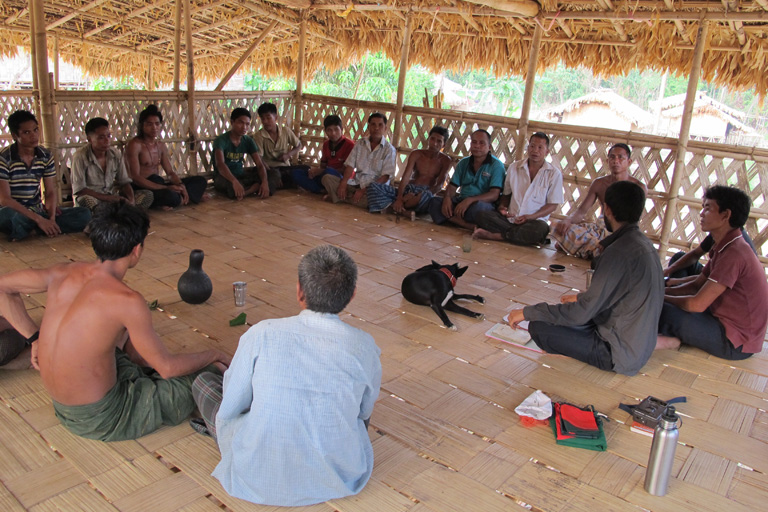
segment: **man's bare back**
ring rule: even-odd
[[[43,383],[54,400],[65,405],[80,405],[92,403],[101,399],[116,384],[115,348],[124,342],[126,329],[123,319],[126,315],[133,314],[138,304],[146,310],[146,305],[141,296],[98,265],[87,263],[74,263],[50,268],[46,310],[41,326],[37,357]]]

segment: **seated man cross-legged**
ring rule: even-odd
[[[324,130],[328,139],[323,143],[320,164],[307,169],[302,166],[295,167],[292,172],[292,179],[297,186],[316,194],[325,192],[322,182],[322,177],[328,174],[341,178],[344,170],[344,163],[350,154],[355,145],[353,141],[344,135],[343,123],[340,117],[336,115],[328,115],[324,121]]]
[[[150,190],[154,196],[152,207],[169,210],[190,203],[196,204],[206,199],[207,179],[201,176],[188,176],[180,179],[172,168],[167,147],[160,138],[163,125],[163,117],[156,105],[150,105],[140,112],[138,122],[138,134],[127,143],[125,150],[125,155],[128,171],[133,182],[132,186],[137,190]],[[160,175],[161,169],[165,174],[168,181]]]
[[[144,298],[122,282],[126,272],[137,264],[142,254],[149,225],[147,214],[138,207],[124,203],[103,203],[97,207],[91,225],[90,240],[99,261],[60,264],[44,269],[27,269],[0,276],[0,312],[15,329],[32,342],[32,364],[39,370],[43,385],[51,396],[56,416],[71,433],[87,438],[105,441],[129,440],[148,434],[163,425],[177,425],[194,410],[191,385],[198,372],[207,367],[209,371],[223,371],[232,358],[217,349],[194,353],[171,354],[153,329],[151,313]],[[26,311],[22,295],[47,292],[44,316],[39,330]]]
[[[294,132],[277,122],[277,108],[275,104],[269,102],[261,104],[257,110],[262,127],[254,133],[253,138],[259,149],[264,163],[270,171],[275,171],[277,178],[277,188],[295,188],[292,176],[295,171],[304,172],[309,171],[309,166],[301,164],[293,164],[292,160],[298,156],[302,148],[302,142]]]
[[[502,199],[497,210],[480,212],[477,217],[477,227],[472,235],[477,238],[505,241],[519,245],[532,245],[544,243],[550,230],[546,221],[563,201],[563,181],[560,169],[545,160],[549,150],[549,138],[546,134],[538,132],[531,136],[528,147],[528,159],[512,163],[507,171]]]
[[[741,233],[741,229],[747,221],[750,209],[750,197],[744,192],[734,187],[716,185],[706,190],[700,216],[702,229],[712,236],[714,243],[708,262],[700,274],[678,279],[665,290],[665,300],[659,321],[657,349],[676,349],[682,344],[694,346],[723,359],[742,360],[762,350],[768,322],[768,288],[763,267],[754,252]]]
[[[452,161],[450,157],[442,153],[449,136],[448,130],[441,126],[435,126],[430,130],[426,149],[414,150],[408,157],[401,181],[397,189],[388,184],[373,182],[367,189],[369,208],[370,212],[385,211],[390,207],[395,213],[403,214],[410,210],[413,215],[427,213],[430,200],[440,191],[445,183],[447,174],[452,166]]]
[[[277,171],[268,170],[262,161],[257,144],[247,133],[251,123],[251,112],[244,108],[234,108],[230,116],[230,130],[219,136],[213,142],[214,178],[214,187],[218,192],[226,194],[230,199],[240,200],[244,197],[254,194],[263,199],[271,196],[277,189],[281,177]],[[245,155],[250,156],[256,166],[250,167],[244,167]]]
[[[429,204],[429,212],[434,222],[439,225],[448,222],[467,229],[474,229],[479,213],[485,211],[492,211],[504,184],[505,174],[504,167],[501,161],[491,154],[491,135],[486,131],[481,129],[471,133],[470,156],[465,158],[458,163],[443,197],[433,197]]]
[[[223,376],[203,372],[195,381],[192,390],[205,423],[196,425],[198,431],[215,435],[222,459],[213,473],[231,496],[266,505],[289,506],[308,505],[359,493],[367,483],[373,469],[373,451],[367,428],[379,390],[381,378],[380,350],[370,335],[341,321],[338,315],[353,298],[357,280],[357,267],[349,255],[338,247],[323,245],[308,251],[298,265],[297,299],[302,310],[297,316],[262,321],[250,328],[241,338],[231,365]]]
[[[153,193],[148,190],[133,190],[123,157],[117,148],[110,146],[112,138],[109,123],[105,118],[96,117],[88,121],[85,126],[87,144],[75,152],[72,161],[72,188],[76,203],[93,211],[100,202],[115,202],[124,201],[148,209],[153,203]]]
[[[58,192],[56,172],[52,153],[39,145],[39,128],[37,120],[33,114],[23,109],[11,114],[7,120],[9,129],[14,140],[13,144],[0,150],[0,232],[8,234],[11,241],[21,240],[35,232],[53,237],[63,233],[73,233],[82,232],[91,218],[90,210],[82,207],[62,208],[58,206]],[[44,188],[44,197],[41,191],[41,181]]]
[[[601,241],[603,251],[596,264],[590,287],[576,296],[564,297],[562,304],[554,305],[542,303],[510,311],[508,323],[515,328],[520,321],[529,320],[529,333],[536,344],[546,352],[569,356],[601,369],[628,375],[635,375],[650,358],[656,344],[656,326],[662,306],[664,285],[659,257],[653,245],[640,230],[637,224],[644,209],[645,193],[639,185],[626,181],[619,181],[608,187],[605,193],[604,213],[607,229],[613,233]]]

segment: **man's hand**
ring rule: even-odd
[[[454,214],[454,210],[452,201],[447,195],[443,201],[442,205],[441,212],[444,216],[450,219]]]
[[[54,220],[46,218],[42,216],[38,216],[36,222],[39,228],[49,237],[54,237],[61,234],[61,230]]]
[[[319,166],[312,166],[308,171],[308,178],[313,179],[322,173],[322,168]]]
[[[342,179],[337,189],[337,195],[340,200],[346,200],[347,192],[347,185],[346,180]]]
[[[242,185],[239,181],[240,180],[235,179],[232,183],[233,190],[236,198],[238,200],[242,200],[244,196],[244,189]]]
[[[268,198],[270,194],[269,185],[267,182],[263,181],[260,185],[260,186],[257,193],[258,197],[264,199]]]
[[[571,218],[566,218],[558,222],[555,226],[555,233],[561,235],[561,236],[565,235],[566,231],[571,227],[572,223]]]
[[[284,162],[290,162],[291,157],[290,152],[287,152],[280,155],[280,160]]]
[[[562,296],[561,295],[560,302],[564,304],[568,303],[572,303],[577,301],[578,295],[576,294],[566,294]]]
[[[475,202],[470,198],[466,198],[459,203],[454,210],[454,215],[458,216],[459,218],[463,219],[466,212],[471,206]]]
[[[362,200],[366,193],[366,189],[361,188],[357,190],[356,190],[352,198],[352,202],[356,204],[357,204]]]
[[[30,361],[33,368],[39,371],[40,370],[38,362],[38,342],[36,341],[31,344],[31,361]]]
[[[508,317],[508,322],[511,327],[517,329],[519,323],[525,320],[525,319],[522,307],[521,309],[514,309],[509,312]]]
[[[518,225],[523,224],[529,220],[530,220],[529,216],[527,215],[519,215],[515,217],[514,218],[514,223]]]
[[[189,201],[189,197],[186,188],[183,184],[172,184],[167,186],[169,189],[176,192],[180,194],[182,199],[182,205],[186,205]]]
[[[229,367],[230,366],[232,361],[232,357],[229,355],[219,350],[216,350],[217,354],[217,357],[215,363],[219,363],[225,367],[225,369]]]
[[[395,201],[392,206],[393,211],[401,214],[405,212],[405,210],[402,197],[398,197]]]

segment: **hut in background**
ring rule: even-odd
[[[592,93],[567,101],[560,105],[545,110],[535,117],[540,119],[559,123],[606,128],[625,131],[635,131],[652,123],[652,117],[650,113],[609,89],[601,89]]]

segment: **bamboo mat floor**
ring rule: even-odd
[[[764,509],[768,494],[768,416],[767,412],[768,350],[742,362],[729,363],[694,349],[656,353],[638,376],[628,377],[601,371],[567,358],[534,352],[487,338],[484,333],[517,303],[556,302],[563,293],[583,287],[586,263],[546,249],[512,247],[508,244],[475,241],[470,253],[463,253],[461,230],[370,213],[348,205],[333,206],[305,193],[283,191],[266,202],[250,198],[238,203],[220,199],[170,212],[151,212],[152,224],[141,263],[126,276],[126,282],[161,307],[153,313],[155,328],[170,348],[177,351],[217,347],[233,354],[239,337],[249,326],[229,327],[228,321],[244,310],[249,323],[299,313],[295,297],[296,267],[301,256],[312,247],[327,242],[346,248],[358,263],[360,275],[357,295],[341,318],[371,333],[382,350],[383,382],[369,430],[375,453],[374,476],[359,495],[296,510],[324,512],[567,510],[751,511]],[[103,444],[72,436],[59,425],[36,371],[0,371],[0,510],[241,511],[268,511],[284,509],[254,505],[229,497],[210,474],[220,458],[214,442],[193,432],[186,423],[133,441]],[[620,402],[632,403],[648,395],[689,397],[678,409],[685,414],[668,496],[652,498],[642,488],[651,439],[629,431],[628,415],[617,408]],[[592,404],[612,419],[606,426],[609,451],[600,453],[558,446],[547,427],[523,428],[513,408],[535,389],[576,404]],[[487,315],[483,321],[448,313],[460,331],[447,331],[430,309],[406,303],[398,291],[403,276],[433,259],[443,263],[459,262],[470,267],[458,283],[456,292],[485,295],[487,304],[468,306]],[[72,235],[49,239],[40,237],[20,243],[0,242],[2,272],[94,257],[85,235]],[[214,294],[204,305],[192,306],[180,301],[174,285],[187,266],[190,249],[205,250],[204,268],[214,283]],[[243,309],[233,306],[231,281],[248,281],[248,303]],[[26,300],[35,318],[42,317],[45,296],[33,295]],[[553,275],[545,269],[554,262],[566,265],[566,273]]]

